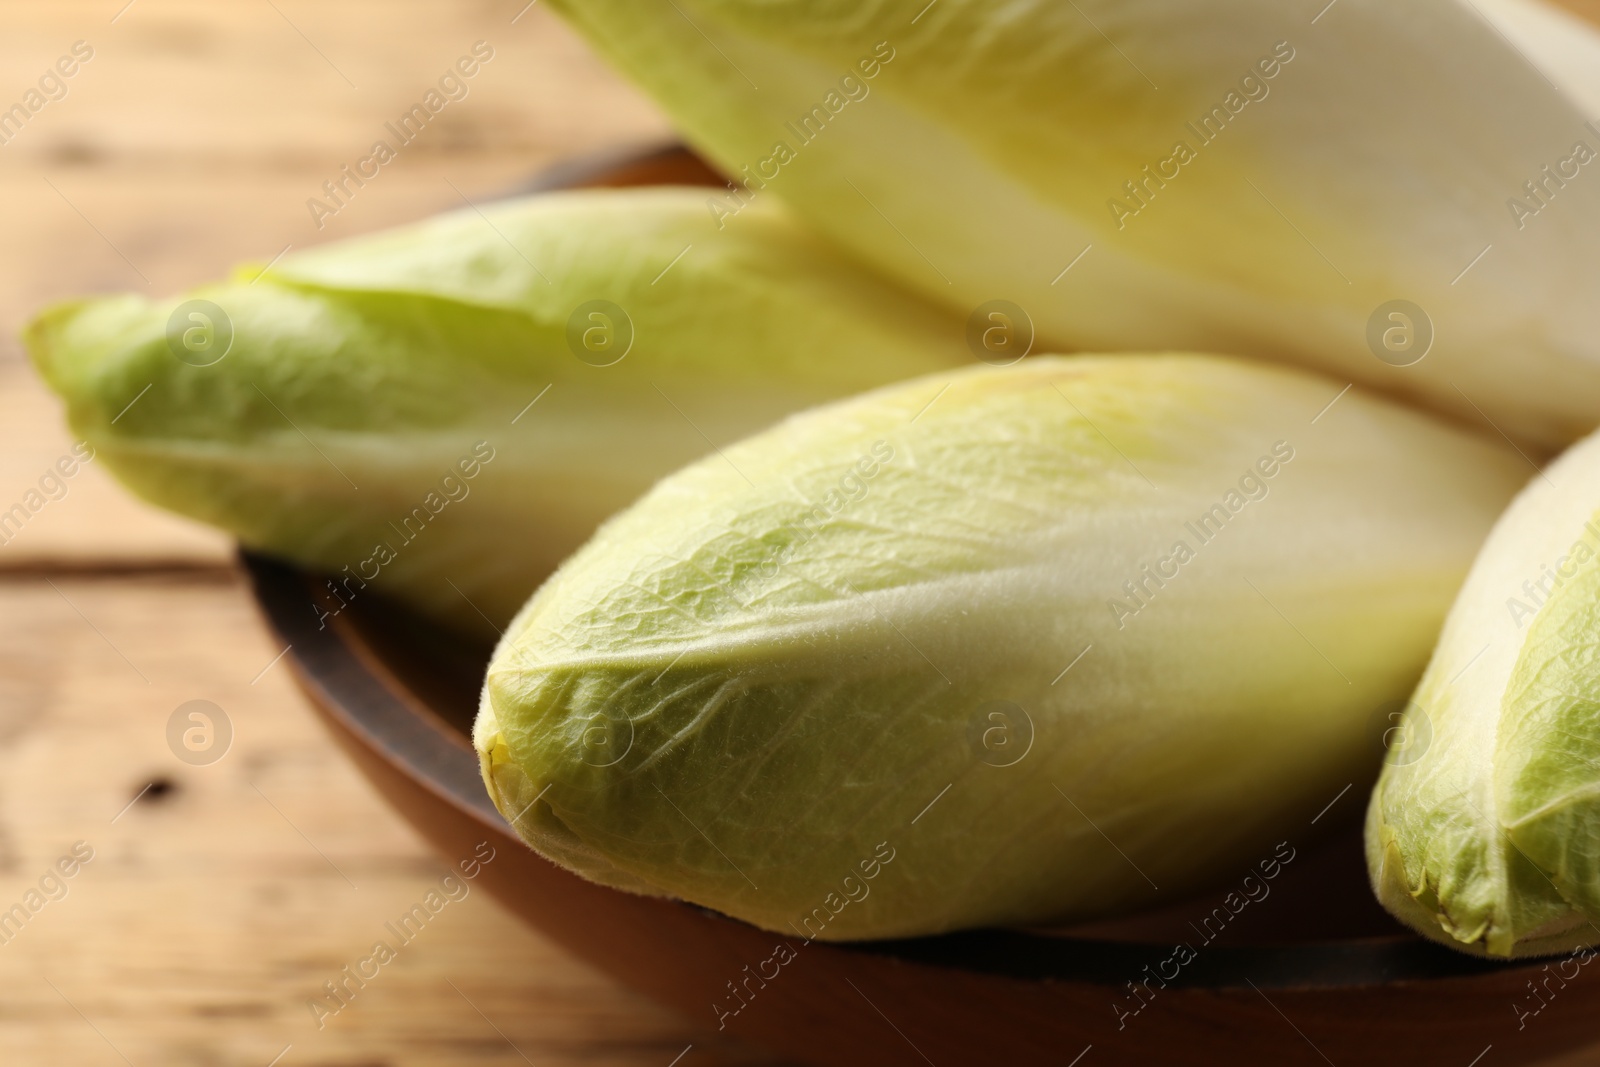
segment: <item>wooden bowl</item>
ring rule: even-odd
[[[540,858],[516,838],[486,796],[468,736],[489,651],[375,596],[364,596],[320,630],[314,597],[322,578],[250,553],[243,559],[268,622],[287,645],[294,674],[336,739],[373,784],[453,865],[486,840],[497,852],[477,879],[511,911],[588,963],[704,1025],[822,1065],[991,1064],[1101,1067],[1112,1064],[1436,1064],[1466,1067],[1529,1063],[1600,1040],[1600,979],[1575,961],[1507,964],[1472,959],[1425,941],[1397,926],[1374,903],[1366,883],[1357,824],[1366,794],[1360,783],[1331,807],[1324,824],[1343,829],[1301,842],[1265,897],[1211,922],[1230,887],[1154,915],[1055,935],[983,930],[913,940],[841,945],[772,934],[691,904],[639,897],[592,884]],[[525,190],[598,185],[721,184],[722,179],[684,149],[670,148],[565,168]]]

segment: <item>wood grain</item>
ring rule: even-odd
[[[0,911],[19,901],[76,841],[88,842],[96,857],[0,951],[0,1063],[203,1067],[279,1064],[355,1067],[594,1064],[666,1067],[693,1042],[679,1066],[773,1062],[717,1042],[573,961],[476,892],[453,904],[320,1031],[306,1003],[439,881],[446,869],[345,763],[289,683],[269,642],[218,534],[138,504],[92,464],[0,551]],[[138,1],[111,23],[126,0],[13,2],[0,11],[0,98],[9,103],[77,39],[92,42],[96,55],[0,154],[7,238],[0,242],[0,510],[19,499],[71,444],[57,403],[25,367],[15,336],[40,305],[86,292],[131,289],[161,294],[213,278],[236,262],[429,214],[514,187],[560,156],[667,136],[663,120],[537,5],[512,25],[521,3]],[[412,147],[318,233],[303,202],[477,40],[491,41],[496,56]],[[191,698],[221,705],[238,731],[231,750],[214,766],[187,766],[166,745],[167,717]],[[148,782],[166,783],[120,814]],[[360,87],[347,85],[318,49]]]
[[[221,1064],[364,1067],[772,1064],[654,1008],[564,955],[477,893],[453,904],[320,1031],[305,1003],[438,881],[445,868],[344,763],[293,691],[216,533],[143,507],[92,465],[0,552],[0,912],[21,899],[77,840],[96,855],[0,952],[0,1063],[214,1067]],[[518,0],[231,0],[8,0],[0,14],[0,105],[9,105],[79,39],[96,54],[0,154],[6,238],[0,242],[0,510],[11,506],[71,444],[57,405],[26,368],[15,336],[41,305],[92,291],[175,292],[281,250],[382,228],[514,188],[551,161],[608,146],[664,140],[670,132],[658,110],[604,68],[540,5]],[[480,39],[496,56],[411,147],[321,230],[304,203]],[[229,753],[210,767],[181,763],[165,740],[169,715],[190,699],[215,701],[237,729]],[[1600,0],[1566,0],[1572,10],[1600,19]]]
[[[559,953],[476,892],[450,904],[320,1031],[306,1003],[387,934],[383,925],[421,901],[447,871],[351,770],[304,707],[280,664],[261,673],[276,657],[235,574],[12,578],[0,588],[0,911],[17,902],[79,840],[93,848],[94,858],[0,950],[0,984],[8,993],[0,1021],[0,1059],[9,1064],[132,1064],[177,1067],[267,1063],[289,1044],[283,1064],[422,1065],[600,1064],[665,1066],[693,1042],[683,1066],[772,1062],[714,1042]],[[172,710],[192,698],[214,701],[234,725],[232,747],[211,766],[190,766],[173,757],[165,733]],[[153,780],[159,788],[127,806]]]
[[[266,262],[283,250],[376,230],[513,190],[556,160],[614,145],[663,142],[670,132],[656,108],[604,68],[565,27],[537,3],[512,23],[527,0],[480,0],[447,4],[358,0],[323,5],[302,0],[137,0],[112,22],[128,0],[10,0],[0,14],[0,106],[10,106],[76,41],[86,41],[95,53],[67,83],[67,96],[41,109],[0,152],[0,201],[6,205],[6,237],[0,249],[0,508],[9,507],[70,444],[55,402],[23,366],[17,335],[29,316],[44,305],[87,293],[128,290],[163,295],[217,278],[239,262]],[[0,569],[101,560],[221,562],[228,545],[209,531],[142,507],[92,469],[62,504],[48,508],[24,535],[0,549]],[[480,40],[495,52],[453,101],[337,215],[316,226],[306,204],[341,167],[365,154],[376,137]]]

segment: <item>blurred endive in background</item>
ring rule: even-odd
[[[290,255],[269,269],[242,267],[235,280],[157,302],[131,295],[71,301],[40,316],[25,337],[35,364],[66,403],[71,423],[124,482],[148,500],[224,528],[249,547],[281,555],[331,574],[323,609],[334,615],[381,576],[381,589],[464,628],[492,636],[547,574],[603,521],[667,473],[714,447],[802,407],[971,359],[959,320],[876,278],[798,227],[776,201],[754,207],[738,234],[715,236],[696,190],[659,189],[553,194],[440,217],[418,225]]]
[[[710,209],[727,233],[744,225],[743,203],[777,195],[862,258],[961,313],[1000,297],[1028,311],[1046,348],[1219,351],[1292,361],[1393,391],[1548,448],[1570,442],[1600,422],[1600,266],[1600,182],[1588,174],[1600,140],[1582,105],[1600,101],[1600,34],[1529,0],[1473,5],[1461,0],[1341,0],[1327,6],[1266,0],[1182,3],[1171,0],[1025,0],[1000,7],[980,0],[693,0],[642,6],[618,0],[553,0],[553,5],[670,112],[692,144],[743,184]],[[1393,328],[1412,333],[1400,356],[1381,340]],[[1563,218],[1540,217],[1559,198]]]

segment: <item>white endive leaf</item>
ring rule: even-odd
[[[1511,44],[1540,69],[1563,91],[1572,95],[1587,115],[1600,117],[1600,33],[1592,23],[1541,0],[1472,0],[1474,5],[1507,39]]]
[[[666,107],[694,143],[755,191],[717,197],[708,209],[730,230],[749,197],[780,196],[854,252],[966,314],[993,300],[1009,301],[1029,315],[1045,345],[1104,350],[1196,349],[1287,359],[1410,396],[1517,437],[1555,446],[1578,438],[1600,418],[1600,127],[1463,0],[1215,0],[1016,0],[689,0],[644,4],[617,0],[555,0],[555,6]],[[1595,34],[1550,35],[1547,19],[1520,35],[1530,56],[1551,48],[1563,70],[1600,69]]]
[[[1403,722],[1369,810],[1367,848],[1373,882],[1380,899],[1394,914],[1436,940],[1480,954],[1515,956],[1547,954],[1600,943],[1600,693],[1600,434],[1581,443],[1529,484],[1494,529],[1452,611],[1440,644]]]
[[[802,414],[668,477],[569,560],[518,615],[492,660],[475,735],[491,795],[519,832],[540,852],[600,882],[699,902],[771,929],[837,939],[913,935],[958,927],[1092,917],[1180,895],[1250,865],[1379,766],[1366,724],[1411,691],[1476,547],[1528,469],[1510,449],[1300,371],[1197,356],[1035,357],[1016,366],[924,378]]]

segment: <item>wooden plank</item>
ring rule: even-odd
[[[306,1003],[389,934],[384,925],[420,902],[446,871],[331,747],[279,664],[261,673],[276,656],[235,574],[220,572],[183,578],[13,578],[0,581],[0,842],[0,912],[20,901],[77,841],[86,842],[94,857],[18,933],[0,929],[0,984],[7,990],[7,1010],[0,1014],[0,1061],[7,1063],[133,1064],[178,1067],[267,1063],[289,1044],[283,1067],[313,1064],[509,1067],[514,1064],[667,1064],[693,1042],[682,1067],[773,1062],[712,1040],[702,1029],[667,1015],[555,950],[462,881],[466,895],[450,902],[320,1030]],[[195,698],[220,706],[235,728],[231,748],[210,766],[192,766],[174,757],[165,732],[173,709]],[[166,791],[126,805],[152,780]]]
[[[198,0],[139,0],[111,22],[127,0],[7,3],[0,41],[0,107],[19,97],[77,40],[87,41],[95,53],[68,81],[65,97],[44,107],[0,152],[0,196],[7,205],[7,239],[0,243],[0,511],[19,501],[71,443],[55,404],[23,364],[16,337],[29,316],[46,304],[86,293],[124,291],[167,294],[216,278],[241,261],[266,262],[282,250],[383,228],[512,190],[558,159],[618,144],[656,142],[670,136],[657,110],[599,63],[545,8],[519,1],[440,4],[416,0],[223,4]],[[220,562],[229,548],[219,535],[146,508],[92,467],[74,480],[68,497],[43,509],[22,534],[0,548],[0,568]],[[343,166],[363,156],[389,123],[422,97],[478,40],[487,42],[494,54],[401,154],[319,229],[305,203]]]
[[[85,290],[132,289],[166,292],[207,280],[240,260],[269,258],[283,248],[376,229],[461,203],[447,179],[470,198],[501,191],[555,159],[617,143],[664,139],[668,130],[653,106],[609,72],[541,6],[510,22],[521,4],[394,2],[219,4],[198,0],[139,0],[113,24],[108,19],[126,0],[8,5],[6,34],[0,38],[0,97],[19,96],[78,39],[88,41],[95,54],[67,83],[67,96],[41,110],[0,153],[12,232],[0,253],[0,318],[9,339],[29,309]],[[390,123],[423,97],[480,40],[494,53],[464,85],[465,98],[451,102],[319,231],[305,205],[341,167],[365,155]]]
[[[96,856],[0,950],[8,1010],[0,1014],[0,1062],[197,1066],[227,1063],[296,1065],[668,1065],[692,1042],[681,1067],[774,1062],[715,1041],[702,1026],[666,1015],[550,947],[478,893],[454,903],[320,1031],[305,1003],[435,884],[445,870],[332,749],[282,671],[243,589],[224,565],[230,547],[221,536],[142,507],[91,465],[0,553],[0,911],[23,899],[76,840],[92,845]],[[77,39],[91,42],[96,55],[0,155],[0,193],[7,205],[7,239],[0,243],[0,510],[21,498],[71,443],[55,404],[22,364],[14,336],[36,307],[88,291],[175,291],[218,276],[236,262],[407,221],[512,187],[553,160],[614,144],[664,139],[669,129],[656,109],[607,70],[539,4],[521,14],[524,0],[365,0],[226,3],[204,0],[8,0],[0,40],[0,102],[16,99]],[[399,158],[319,231],[304,204],[479,39],[492,43],[496,57]],[[165,740],[172,710],[192,698],[218,703],[238,731],[228,754],[210,767],[182,763]],[[95,578],[72,571],[123,566],[191,568],[188,573]],[[1600,0],[1566,0],[1570,8],[1600,19]],[[171,787],[122,810],[153,779]]]

